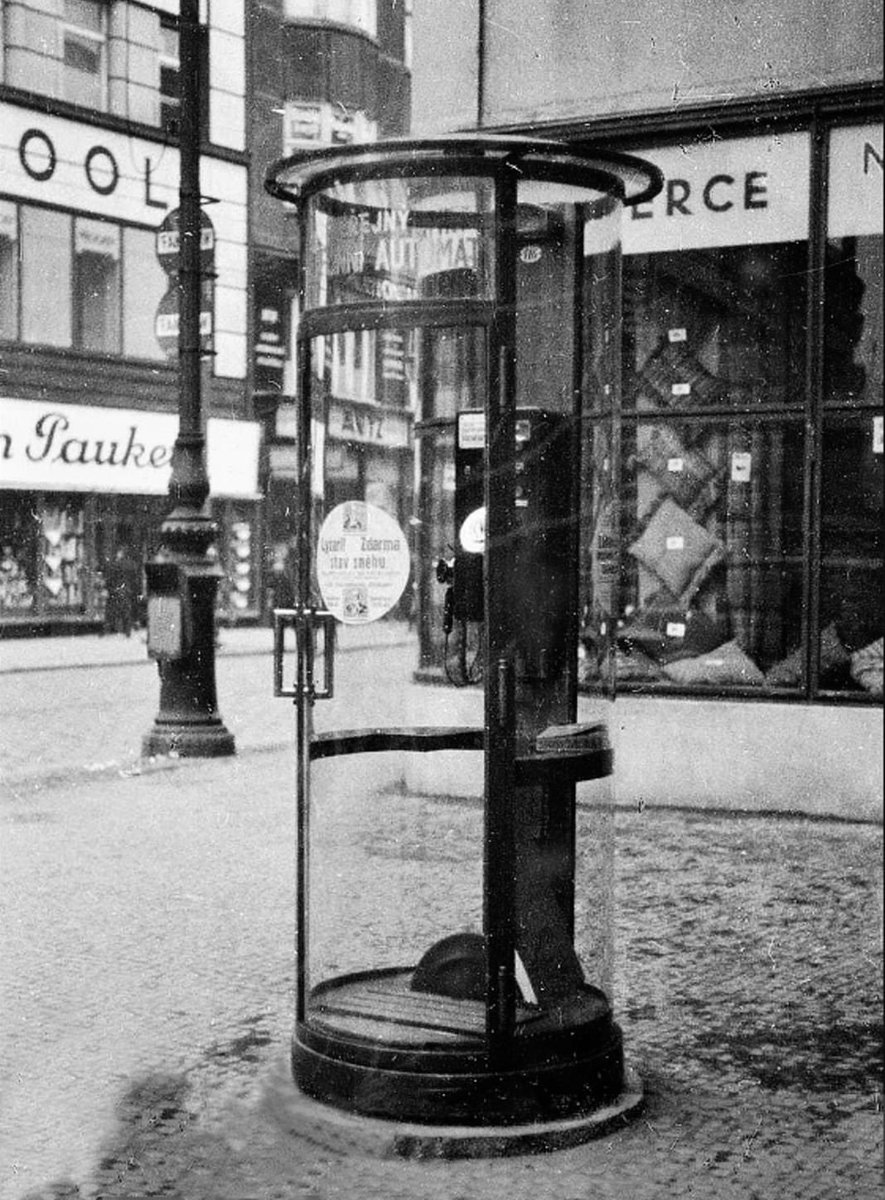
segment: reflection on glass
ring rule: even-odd
[[[440,194],[440,183],[432,179],[402,179],[343,184],[318,194],[309,201],[308,240],[309,261],[307,307],[365,302],[415,300],[439,295],[437,280],[444,272],[449,296],[491,298],[494,287],[494,255],[492,251],[492,185],[482,180],[445,180],[445,192]]]

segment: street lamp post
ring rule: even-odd
[[[178,340],[179,398],[179,428],[173,451],[169,491],[173,508],[162,524],[160,551],[147,565],[148,589],[148,649],[158,660],[160,679],[160,707],[153,726],[142,742],[145,756],[172,754],[193,757],[211,757],[235,754],[234,739],[218,714],[215,675],[215,601],[221,570],[212,552],[217,531],[208,509],[209,483],[205,460],[205,437],[201,406],[201,351],[200,318],[202,274],[201,260],[200,121],[201,69],[199,26],[199,0],[180,0],[180,263],[177,283],[180,307]],[[159,594],[152,594],[158,580],[177,580],[173,589],[165,583]]]

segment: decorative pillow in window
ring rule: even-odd
[[[635,462],[654,476],[661,493],[672,497],[685,508],[689,508],[701,492],[717,473],[717,469],[703,454],[685,447],[678,434],[669,426],[656,426],[644,435],[642,444],[635,457]]]
[[[689,351],[684,342],[670,342],[668,337],[645,363],[640,373],[646,388],[652,388],[659,402],[667,406],[687,406],[713,401],[721,387],[720,381],[703,366],[694,354]]]
[[[754,686],[762,684],[764,679],[762,672],[738,645],[737,641],[733,640],[704,655],[671,663],[663,668],[666,678],[680,684],[698,684]]]
[[[706,653],[722,644],[724,633],[723,622],[715,620],[701,611],[681,608],[648,606],[639,612],[618,631],[618,645],[629,651],[638,648],[658,663],[665,663]]]
[[[615,652],[615,669],[616,679],[620,682],[638,682],[658,680],[663,677],[662,668],[650,657],[638,648],[634,648],[629,651],[619,648]]]
[[[879,697],[883,696],[883,638],[878,640],[855,652],[851,656],[851,666],[850,671],[852,679],[873,695]]]
[[[719,540],[710,534],[670,497],[664,497],[654,512],[641,536],[629,546],[629,553],[657,577],[682,605],[686,606],[702,585],[710,571],[725,559],[726,549]]]
[[[819,665],[821,683],[825,686],[836,686],[850,664],[850,656],[841,641],[835,624],[830,624],[820,634]],[[804,679],[804,657],[801,647],[796,649],[784,659],[769,669],[765,676],[766,685],[772,687],[800,687]]]

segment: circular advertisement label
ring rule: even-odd
[[[344,624],[363,624],[379,619],[395,605],[404,591],[410,573],[410,554],[406,537],[397,522],[381,508],[363,501],[349,501],[336,506],[326,517],[320,530],[316,558],[319,587],[326,609]]]
[[[486,531],[486,510],[484,506],[472,511],[464,520],[459,531],[459,540],[462,548],[466,553],[480,554],[484,552]]]

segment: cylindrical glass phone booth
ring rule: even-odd
[[[296,701],[298,817],[297,1010],[292,1056],[295,1081],[309,1095],[360,1114],[431,1124],[511,1125],[573,1118],[616,1103],[625,1086],[621,1036],[612,1011],[611,811],[606,801],[611,755],[605,722],[578,710],[578,627],[592,621],[604,640],[616,605],[615,435],[612,419],[619,401],[621,209],[654,195],[661,183],[655,168],[623,155],[584,152],[556,142],[478,135],[338,148],[296,155],[273,166],[267,187],[298,210],[302,304],[298,332],[300,428],[299,596],[295,609],[276,615],[277,692]],[[295,666],[285,660],[287,627],[295,629]]]

